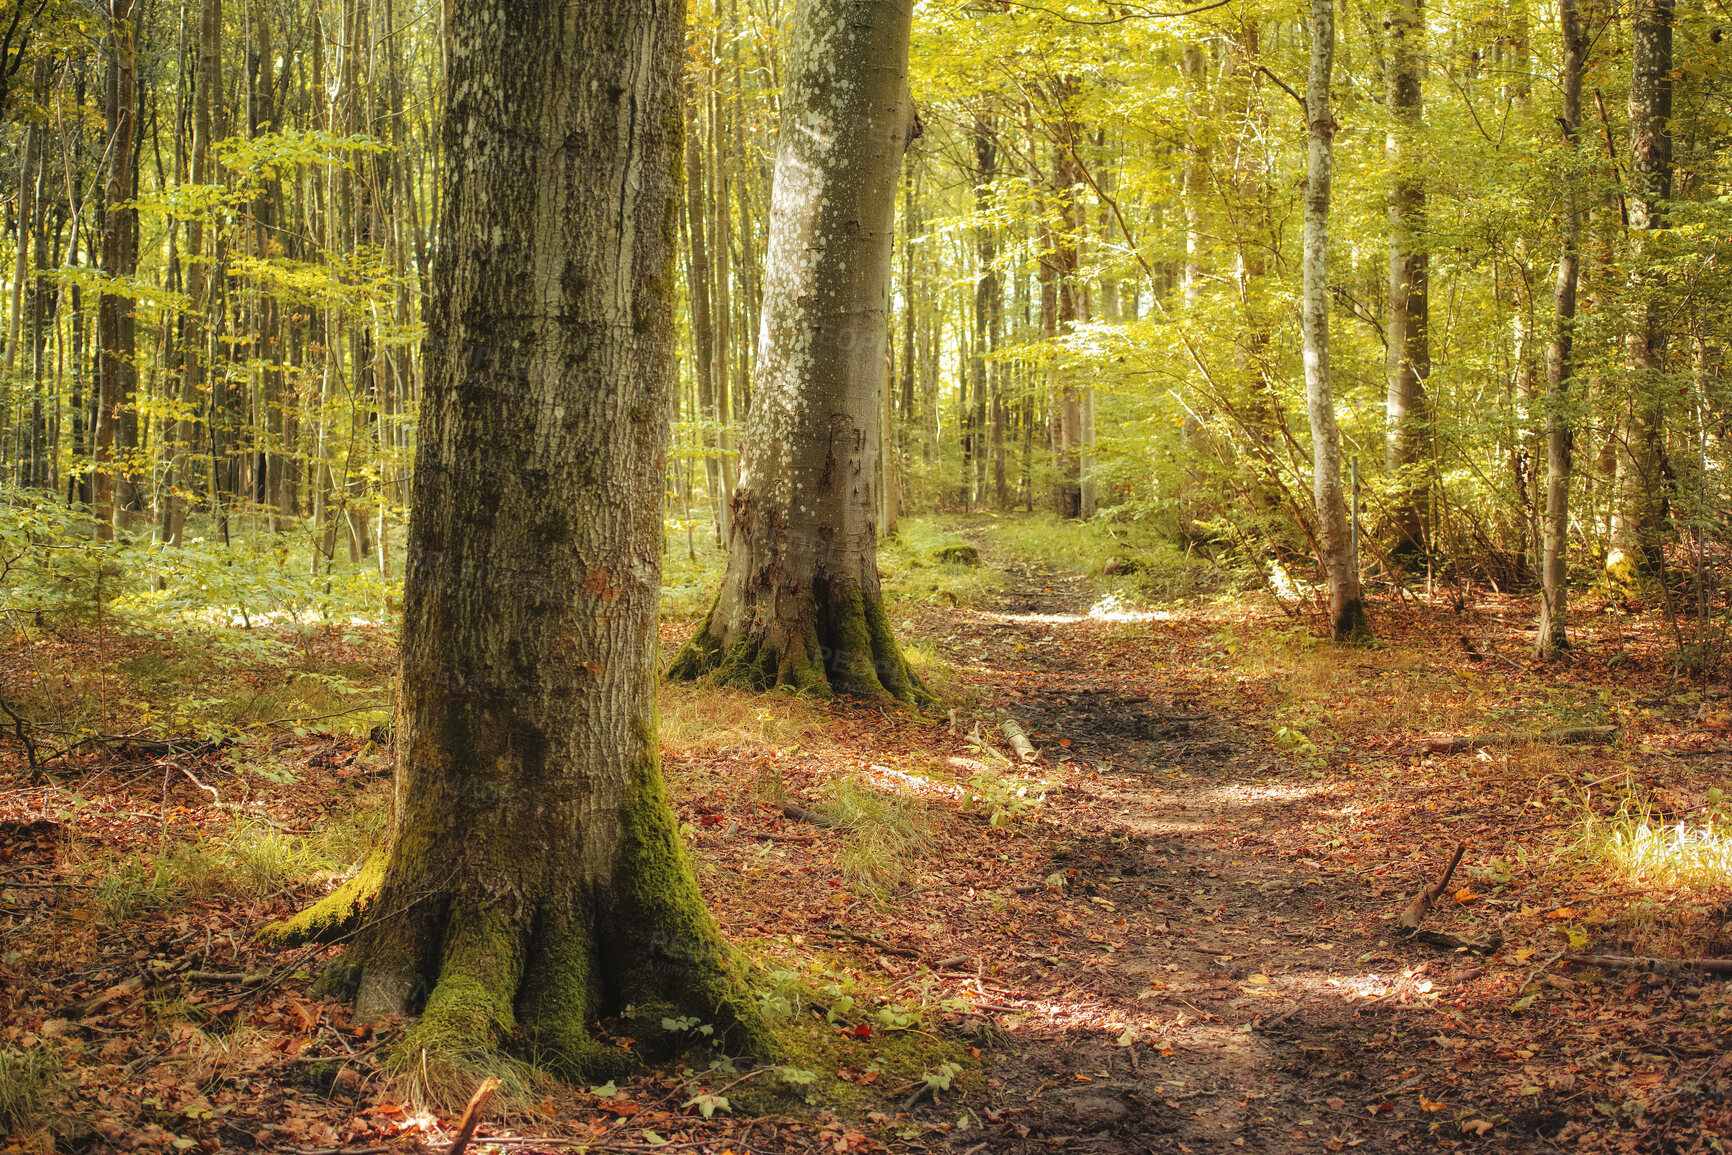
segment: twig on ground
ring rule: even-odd
[[[1445,891],[1453,874],[1465,851],[1465,843],[1458,843],[1455,853],[1447,870],[1439,880],[1425,887],[1417,894],[1398,920],[1398,926],[1415,931],[1426,914]]]
[[[827,929],[820,932],[828,935],[849,940],[870,946],[884,953],[915,959],[921,958],[919,952],[911,949],[893,946],[871,936],[844,929]]]
[[[1566,953],[1559,950],[1535,967],[1518,987],[1516,992],[1518,999],[1524,991],[1536,981],[1539,976]]]

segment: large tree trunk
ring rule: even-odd
[[[747,418],[738,486],[732,498],[728,564],[716,605],[671,667],[670,676],[695,677],[714,671],[729,682],[914,702],[927,695],[898,648],[882,603],[876,557],[880,392],[885,386],[889,265],[897,176],[912,124],[905,79],[911,14],[907,1],[801,0],[795,11],[769,226],[769,248],[752,404]]]
[[[1625,345],[1631,396],[1616,467],[1617,491],[1607,572],[1614,581],[1630,581],[1642,570],[1657,569],[1663,559],[1659,535],[1666,516],[1663,433],[1663,386],[1659,376],[1665,372],[1667,339],[1660,303],[1653,297],[1656,283],[1652,233],[1665,227],[1664,216],[1672,185],[1673,0],[1637,0],[1634,13],[1629,102],[1631,186],[1627,197],[1632,281],[1636,302]]]
[[[664,1036],[662,1015],[696,1014],[735,1045],[763,1043],[756,1005],[735,977],[680,843],[660,775],[655,714],[655,656],[663,475],[671,375],[683,5],[455,0],[444,146],[448,158],[425,360],[427,370],[406,569],[396,823],[390,845],[347,887],[269,934],[280,940],[357,931],[345,970],[364,1017],[424,1009],[398,1053],[412,1071],[444,1061],[448,1089],[462,1074],[461,1055],[511,1039],[543,1064],[585,1077],[617,1065],[621,1052],[592,1038],[596,1017],[620,1013],[639,1042]]]
[[[1567,645],[1567,557],[1570,477],[1572,465],[1572,430],[1566,409],[1567,391],[1574,371],[1573,348],[1580,258],[1581,206],[1577,179],[1572,171],[1565,179],[1560,220],[1560,251],[1554,295],[1554,330],[1547,358],[1547,394],[1545,418],[1548,470],[1542,540],[1542,597],[1535,649],[1536,657],[1544,658]],[[1579,136],[1586,39],[1574,0],[1560,0],[1560,23],[1565,49],[1560,123],[1567,143],[1574,150]]]
[[[1416,151],[1418,130],[1422,127],[1423,15],[1421,0],[1397,0],[1390,10],[1388,27],[1387,102],[1393,123],[1387,138],[1386,153],[1391,163],[1392,179],[1388,205],[1389,255],[1387,338],[1386,468],[1394,480],[1394,557],[1408,561],[1422,558],[1427,548],[1423,504],[1426,483],[1422,473],[1422,452],[1430,424],[1424,382],[1430,371],[1428,258],[1424,249],[1425,187]]]
[[[1302,289],[1302,337],[1308,413],[1312,437],[1315,503],[1318,517],[1321,554],[1329,588],[1332,634],[1337,640],[1348,641],[1370,637],[1351,545],[1343,486],[1340,435],[1334,409],[1330,371],[1327,275],[1328,223],[1332,186],[1332,147],[1335,125],[1329,102],[1335,38],[1333,0],[1311,0],[1312,39],[1306,96],[1309,142],[1303,226]]]

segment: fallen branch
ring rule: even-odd
[[[461,1118],[458,1134],[448,1151],[447,1155],[463,1155],[473,1136],[488,1103],[501,1084],[499,1078],[489,1077],[481,1082],[469,1101]]]
[[[1417,930],[1423,918],[1447,888],[1449,882],[1465,851],[1465,843],[1458,843],[1455,853],[1447,870],[1439,880],[1425,887],[1417,894],[1398,920],[1398,925],[1403,929]]]
[[[42,775],[42,766],[36,744],[26,732],[26,725],[34,725],[29,723],[14,710],[4,697],[0,695],[0,708],[12,722],[16,738],[24,746],[33,783],[41,781]]]
[[[1564,956],[1564,951],[1558,951],[1534,967],[1515,991],[1518,998],[1539,978],[1541,974],[1557,961]]]
[[[1596,726],[1540,732],[1506,732],[1426,738],[1418,742],[1423,751],[1430,753],[1449,753],[1496,746],[1537,744],[1563,745],[1589,743],[1609,743],[1618,730],[1616,726]]]
[[[1014,719],[1005,719],[1001,725],[1001,730],[1022,763],[1031,763],[1039,760],[1040,754],[1033,746],[1023,728]]]
[[[197,788],[211,795],[213,806],[222,807],[220,795],[215,788],[200,781],[190,770],[183,766],[177,767],[186,778]]]
[[[1479,939],[1444,931],[1416,929],[1411,936],[1416,940],[1435,947],[1452,950],[1466,950],[1472,953],[1484,956],[1490,956],[1500,949],[1503,943],[1502,936],[1495,934],[1485,939]]]
[[[869,946],[884,953],[914,959],[921,958],[919,952],[911,949],[893,946],[871,936],[843,929],[827,929],[820,932],[830,936],[845,939]]]
[[[1565,955],[1563,960],[1575,965],[1600,967],[1606,969],[1636,969],[1659,973],[1674,973],[1681,970],[1693,970],[1711,974],[1732,974],[1732,958],[1701,958],[1669,959],[1635,956],[1584,955]]]

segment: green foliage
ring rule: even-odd
[[[996,828],[1010,827],[1016,820],[1029,818],[1044,804],[1049,784],[1043,780],[1018,778],[987,768],[972,774],[961,796],[964,811],[987,814],[990,825]]]

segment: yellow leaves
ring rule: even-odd
[[[1548,919],[1561,920],[1571,919],[1576,917],[1576,913],[1572,907],[1560,907],[1549,912],[1544,916]]]
[[[1525,961],[1531,959],[1536,953],[1535,949],[1530,947],[1524,947],[1516,951],[1514,957],[1520,961]]]
[[[1456,891],[1454,895],[1454,899],[1456,903],[1465,905],[1474,901],[1478,900],[1481,896],[1473,892],[1470,887],[1464,886]]]

